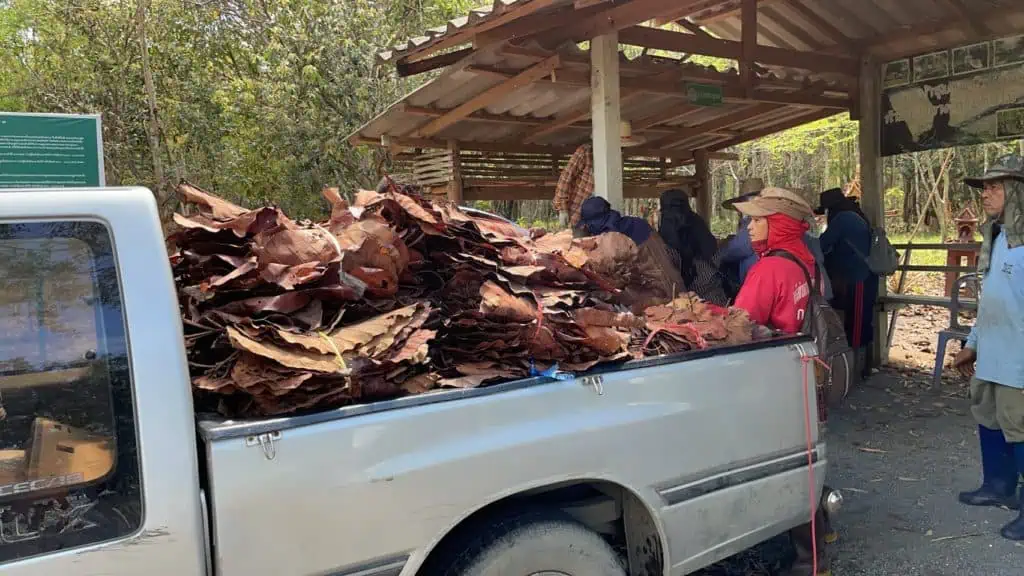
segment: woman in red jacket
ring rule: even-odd
[[[747,311],[753,321],[788,334],[797,334],[803,327],[811,289],[808,280],[817,276],[815,261],[804,240],[804,234],[809,228],[808,220],[814,216],[811,206],[797,194],[778,188],[767,188],[757,197],[734,205],[737,210],[752,219],[748,227],[754,252],[760,257],[750,269],[738,294],[735,305]],[[791,530],[790,534],[797,553],[797,560],[788,574],[792,576],[813,576],[814,545],[813,540],[817,540],[819,574],[829,571],[829,559],[825,551],[824,535],[827,529],[827,520],[819,508],[817,515],[818,532],[813,537],[810,523]]]
[[[753,248],[759,259],[751,268],[736,298],[735,306],[746,310],[753,321],[788,334],[798,333],[802,329],[811,288],[807,280],[809,271],[812,279],[817,275],[815,261],[804,241],[804,234],[809,228],[808,220],[814,216],[810,205],[797,194],[778,188],[767,188],[756,198],[735,204],[735,209],[752,218],[748,227]]]

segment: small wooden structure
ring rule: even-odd
[[[581,143],[593,143],[596,194],[618,207],[632,185],[624,158],[692,164],[700,214],[711,214],[708,167],[713,155],[747,141],[845,111],[860,122],[859,136],[861,207],[874,226],[884,224],[881,150],[882,130],[882,63],[1024,31],[1024,4],[1019,0],[519,0],[494,0],[490,4],[380,55],[404,76],[442,69],[438,75],[351,135],[350,142],[385,146],[393,151],[451,150],[452,200],[462,201],[471,187],[480,199],[506,193],[508,199],[547,196],[548,175],[525,169],[544,186],[476,186],[475,178],[458,177],[464,151],[517,154],[567,155]],[[686,62],[694,53],[735,61],[737,66],[723,71]],[[645,143],[623,149],[619,131],[624,120]],[[875,344],[885,343],[886,317],[879,311]],[[888,351],[880,348],[874,358],[884,360]],[[482,161],[488,169],[502,164]],[[884,303],[884,281],[879,289]]]
[[[954,245],[947,250],[947,259],[946,264],[949,268],[945,273],[945,289],[944,293],[946,297],[952,297],[957,280],[962,274],[953,270],[961,270],[965,267],[970,271],[977,269],[977,262],[980,251],[980,243],[975,242],[976,230],[979,220],[967,206],[955,220],[958,237]]]
[[[421,186],[429,196],[444,197],[457,202],[480,200],[534,200],[551,199],[560,174],[567,164],[570,155],[563,153],[493,152],[453,148],[447,149],[420,149],[398,155],[395,159],[395,166],[411,183]],[[623,162],[623,198],[642,198],[655,197],[662,191],[670,187],[692,187],[696,182],[692,167],[666,158],[626,158]]]

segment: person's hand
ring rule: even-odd
[[[558,217],[558,222],[559,226],[563,228],[567,226],[569,221],[569,215],[568,211],[560,211]]]
[[[969,378],[973,375],[975,368],[975,363],[977,358],[977,354],[975,350],[970,348],[964,347],[956,356],[953,362],[953,367],[962,375]]]

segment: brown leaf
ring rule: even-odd
[[[282,330],[277,332],[277,337],[284,341],[321,354],[341,354],[356,353],[372,357],[387,350],[393,343],[398,332],[410,323],[419,309],[416,304],[374,317],[354,325],[341,327],[330,333],[322,336],[314,333],[297,334]]]
[[[480,287],[480,312],[485,315],[502,319],[520,322],[529,322],[537,319],[537,309],[525,299],[516,297],[509,293],[492,281],[487,281]]]
[[[436,335],[436,331],[421,329],[413,332],[402,346],[390,360],[396,363],[405,362],[407,361],[416,364],[425,363],[429,357],[429,343]]]
[[[282,264],[291,266],[305,264],[310,262],[327,263],[336,260],[341,257],[335,243],[328,232],[322,229],[290,229],[278,228],[257,235],[252,250],[259,260],[261,265]]]
[[[206,192],[188,183],[181,183],[178,188],[178,192],[181,197],[183,202],[194,204],[206,209],[215,219],[226,219],[235,218],[244,214],[247,210],[220,198]]]
[[[263,342],[250,338],[234,327],[229,326],[226,330],[229,338],[234,347],[275,361],[284,366],[291,368],[316,372],[338,374],[345,374],[350,372],[338,356],[333,354],[322,354],[283,347],[270,342]]]

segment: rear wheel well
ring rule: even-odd
[[[641,500],[631,491],[617,484],[604,481],[573,481],[532,489],[503,498],[479,509],[463,520],[445,535],[430,552],[417,572],[418,576],[430,576],[461,550],[468,538],[493,523],[507,517],[517,515],[528,509],[560,510],[602,537],[620,554],[627,563],[630,576],[659,576],[664,574],[664,550],[654,518]]]

